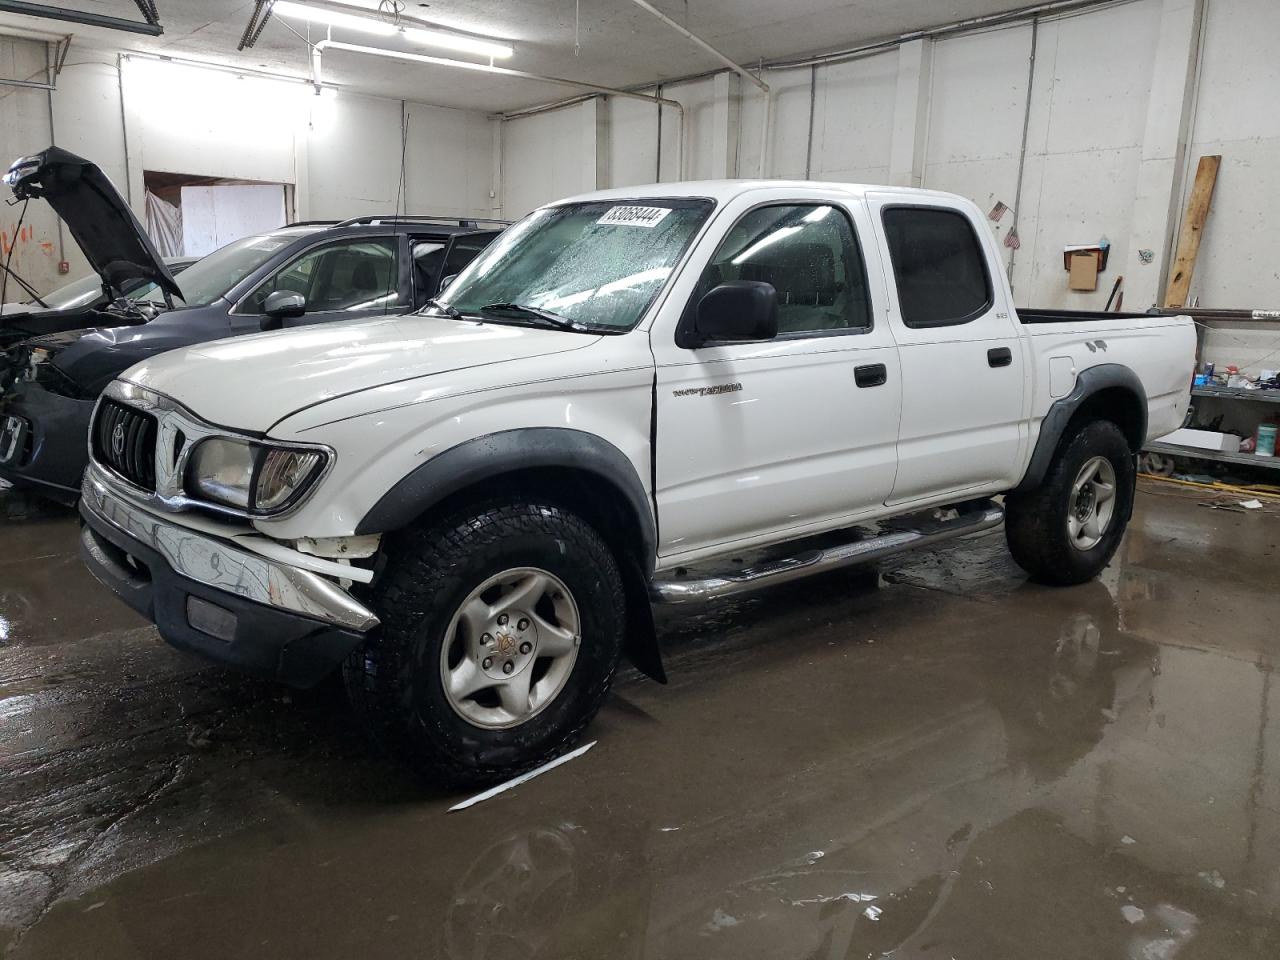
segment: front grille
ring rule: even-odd
[[[94,458],[109,467],[132,483],[149,491],[155,491],[155,452],[158,423],[152,415],[104,397],[99,406],[92,432]]]

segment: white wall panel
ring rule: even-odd
[[[652,183],[657,178],[658,124],[658,108],[629,98],[609,98],[608,103],[608,139],[609,163],[611,186],[622,186]]]
[[[888,182],[897,80],[898,52],[894,50],[879,55],[822,68],[817,73],[811,178],[819,180],[882,183]]]
[[[1280,309],[1280,240],[1280,101],[1280,5],[1273,0],[1217,0],[1211,3],[1205,29],[1201,77],[1191,150],[1191,172],[1199,155],[1222,154],[1212,210],[1205,228],[1191,291],[1204,305]],[[1185,210],[1185,190],[1178,210]]]
[[[770,117],[766,176],[793,179],[804,178],[809,126],[811,73],[809,68],[769,72],[765,78],[771,88],[770,99]],[[742,177],[760,177],[760,158],[762,123],[764,110],[764,95],[753,85],[743,90],[740,118],[741,138],[738,171]]]
[[[503,212],[506,217],[516,219],[548,201],[596,189],[596,101],[592,100],[571,106],[509,121],[504,124],[502,133],[503,169]]]
[[[462,217],[468,216],[493,217],[494,193],[492,153],[494,128],[497,122],[479,113],[449,109],[411,102],[406,105],[408,132],[406,179],[407,212]]]

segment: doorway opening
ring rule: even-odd
[[[146,229],[162,257],[201,257],[234,240],[280,228],[288,222],[293,198],[292,184],[193,175],[158,171],[144,171],[146,198]]]

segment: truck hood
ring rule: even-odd
[[[16,160],[3,178],[18,199],[40,198],[46,200],[67,225],[91,266],[116,296],[120,296],[128,280],[137,279],[153,282],[163,291],[180,298],[181,290],[158,254],[142,226],[109,180],[95,164],[63,149],[52,146],[40,153]]]
[[[165,353],[131,367],[120,378],[171,397],[203,419],[231,429],[261,433],[292,413],[329,400],[394,383],[578,349],[596,342],[600,337],[554,330],[410,315],[357,323],[334,323],[222,340]]]

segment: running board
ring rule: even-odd
[[[782,583],[803,577],[880,559],[962,536],[988,530],[999,525],[1004,517],[1003,507],[995,504],[984,504],[981,508],[946,519],[929,518],[907,527],[902,527],[848,543],[805,552],[795,556],[768,561],[755,566],[700,578],[679,576],[651,581],[650,595],[653,602],[671,604],[707,601]]]

